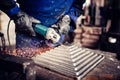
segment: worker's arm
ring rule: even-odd
[[[14,22],[16,26],[16,30],[19,31],[23,31],[24,33],[24,31],[29,33],[30,35],[35,36],[35,34],[34,30],[32,26],[32,23],[39,23],[39,21],[28,15],[19,8],[14,0],[0,0],[0,10],[1,10],[7,14],[13,21],[14,19]]]

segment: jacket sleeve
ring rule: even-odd
[[[16,1],[12,0],[0,0],[0,10],[2,10],[4,12],[10,17],[15,14],[19,12],[19,8],[16,3]]]

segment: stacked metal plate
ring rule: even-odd
[[[78,80],[80,80],[89,72],[104,59],[104,55],[99,54],[94,52],[94,51],[86,49],[87,48],[82,48],[76,45],[68,45],[70,46],[65,45],[61,45],[61,46],[55,48],[55,49],[48,51],[47,52],[40,55],[38,55],[32,58],[36,64],[37,64],[44,67],[56,72],[60,73],[61,74],[69,77],[74,78]]]

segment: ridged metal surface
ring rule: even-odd
[[[87,48],[82,48],[76,45],[70,45],[68,46],[62,45],[60,46],[55,48],[55,49],[48,51],[45,53],[32,58],[36,64],[37,64],[46,68],[50,69],[66,76],[78,79],[79,80],[80,80],[91,70],[97,65],[104,59],[104,55],[99,54],[94,52],[94,51],[86,49]]]

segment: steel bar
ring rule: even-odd
[[[100,62],[98,61],[102,59],[102,56],[99,56],[97,57],[91,62],[85,66],[80,70],[78,70],[80,71],[75,74],[78,76],[83,73],[86,69],[88,69],[93,66],[93,65],[97,63],[97,61]]]
[[[63,66],[63,69],[60,65],[59,67],[59,64],[53,63],[51,65],[51,62],[43,61],[35,60],[35,64],[36,63],[44,67],[52,70],[57,72],[68,76],[75,77],[75,72],[70,69],[71,70],[65,69]]]
[[[88,66],[88,63],[94,62],[91,60],[93,60],[98,56],[96,54],[92,56],[88,56],[90,57],[82,63],[80,65],[76,66],[75,70],[77,71],[86,66],[87,64]]]
[[[92,53],[90,54],[85,57],[84,57],[78,61],[73,63],[74,66],[82,65],[82,63],[86,61],[89,57],[93,56],[94,53]]]
[[[79,56],[71,60],[74,62],[78,61],[79,60],[88,55],[91,53],[90,51],[87,51],[83,54],[82,54]],[[92,53],[92,54],[93,54],[94,53]]]
[[[104,59],[104,57],[103,55],[101,59],[100,59],[90,67],[83,73],[79,76],[78,75],[77,80],[80,80],[89,72],[96,66]]]
[[[71,63],[67,63],[63,61],[54,59],[55,58],[50,58],[45,56],[41,56],[39,59],[40,62],[44,61],[45,62],[49,62],[47,63],[51,64],[55,66],[59,66],[57,67],[66,69],[66,71],[72,70],[71,71],[73,72],[74,69]],[[71,65],[70,66],[70,64],[71,64]]]
[[[75,58],[82,54],[85,54],[83,53],[87,50],[82,50],[78,52],[72,55],[71,54],[71,58]]]

